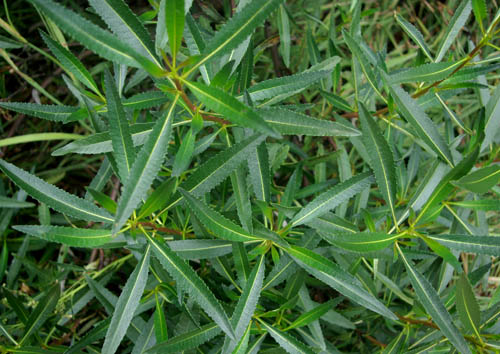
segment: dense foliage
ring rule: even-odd
[[[500,197],[500,88],[498,84],[500,12],[495,1],[467,0],[441,2],[253,0],[228,1],[150,0],[146,2],[29,0],[4,2],[0,39],[2,114],[1,131],[0,229],[2,248],[0,255],[0,351],[26,353],[174,353],[218,353],[461,352],[497,352],[500,348]]]

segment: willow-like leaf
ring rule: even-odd
[[[99,229],[86,229],[60,226],[40,225],[14,225],[14,229],[27,234],[33,236],[52,242],[58,242],[69,246],[76,247],[95,248],[104,245],[112,240],[111,230]]]

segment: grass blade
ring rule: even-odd
[[[53,209],[64,214],[83,220],[103,222],[107,223],[112,222],[113,218],[107,211],[96,206],[90,202],[68,193],[17,167],[3,160],[0,160],[0,169],[16,184],[34,198],[46,204]]]

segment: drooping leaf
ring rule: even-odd
[[[217,324],[231,339],[235,338],[233,329],[227,316],[223,308],[219,302],[203,281],[191,267],[182,259],[178,256],[165,245],[145,234],[152,247],[153,253],[155,256],[183,290],[190,294],[199,305]],[[211,338],[210,336],[207,340]]]
[[[138,306],[144,290],[147,281],[149,269],[149,263],[151,246],[147,245],[141,259],[128,279],[116,304],[110,324],[108,328],[102,349],[102,353],[109,354],[115,353],[131,322],[135,311]]]
[[[174,116],[175,107],[179,96],[176,96],[168,110],[155,124],[145,143],[138,154],[131,168],[129,176],[124,184],[122,194],[118,202],[118,206],[112,233],[116,233],[129,217],[140,202],[145,196],[162,165],[166,153],[171,131],[171,127]]]
[[[353,196],[370,186],[373,181],[371,173],[366,172],[357,175],[346,181],[338,184],[332,188],[321,194],[304,207],[301,211],[294,216],[290,223],[295,226],[303,224],[326,213],[342,203],[348,200]]]
[[[280,346],[287,352],[291,354],[311,354],[315,352],[304,344],[297,339],[289,334],[282,331],[268,324],[261,320],[260,323]]]
[[[441,42],[440,46],[436,55],[435,62],[440,62],[458,34],[460,30],[464,25],[468,18],[472,9],[470,0],[462,0],[457,8],[454,12],[453,16],[448,24],[446,33],[443,38]]]
[[[223,115],[227,119],[236,124],[246,127],[254,129],[264,134],[276,137],[280,136],[263,120],[261,116],[252,109],[224,91],[218,88],[210,87],[200,83],[186,82],[184,83],[202,103],[212,110]]]
[[[391,319],[396,319],[396,316],[378,300],[365,290],[359,280],[336,264],[324,257],[308,249],[297,246],[292,246],[286,250],[301,267],[318,279],[324,282],[358,304],[384,316]]]
[[[480,309],[476,299],[471,285],[466,274],[462,273],[459,278],[456,287],[456,305],[461,322],[468,331],[475,334],[480,339],[479,329],[480,323]]]
[[[105,244],[112,240],[111,230],[99,229],[86,229],[60,226],[40,225],[16,225],[12,227],[18,231],[52,242],[56,242],[75,247],[95,248]]]
[[[47,105],[32,103],[14,102],[0,102],[0,107],[20,113],[52,121],[67,123],[73,121],[84,118],[84,115],[74,115],[74,113],[78,111],[78,108],[69,106],[65,106]]]
[[[363,140],[370,159],[370,164],[374,172],[375,178],[382,194],[390,209],[395,223],[398,222],[395,211],[396,205],[396,194],[397,190],[396,177],[396,169],[394,161],[394,157],[388,142],[384,137],[379,127],[372,117],[370,113],[361,101],[358,105],[359,109],[359,117],[363,133]]]
[[[336,122],[314,118],[301,113],[282,108],[262,108],[257,110],[267,124],[280,133],[286,135],[303,135],[301,134],[312,136],[356,136],[361,135],[359,131],[353,127]]]
[[[104,222],[107,223],[112,222],[113,218],[108,212],[96,206],[92,203],[68,193],[17,167],[3,160],[0,160],[0,169],[16,184],[34,198],[46,204],[53,209],[67,215],[84,220]]]
[[[395,16],[398,23],[403,29],[410,38],[419,46],[422,51],[427,57],[429,59],[433,62],[433,58],[427,45],[420,31],[410,23],[398,14],[395,15]]]
[[[453,166],[453,160],[448,146],[441,135],[440,135],[437,127],[415,100],[399,86],[391,85],[390,90],[398,109],[404,117],[412,126],[415,130],[420,138],[446,162],[451,166]]]
[[[110,134],[113,150],[113,156],[117,164],[121,182],[126,181],[130,173],[130,171],[135,159],[135,151],[133,146],[132,137],[129,128],[128,120],[121,104],[120,97],[110,72],[107,69],[104,74],[104,80],[106,92],[106,97],[108,110],[107,114],[109,125],[109,136]]]
[[[74,75],[82,84],[86,86],[93,91],[98,95],[100,95],[100,91],[88,70],[85,68],[78,58],[67,49],[62,46],[47,35],[43,32],[41,32],[42,37],[49,48],[54,54],[61,63],[63,68]]]
[[[464,338],[454,324],[451,316],[446,309],[436,291],[425,277],[417,271],[416,267],[407,260],[406,256],[398,246],[400,256],[403,261],[412,285],[419,301],[433,320],[439,327],[440,330],[461,353],[471,353]]]
[[[218,56],[226,53],[238,46],[244,39],[250,35],[257,26],[265,20],[280,4],[283,0],[253,0],[246,6],[236,13],[215,35],[207,44],[202,52],[203,58],[196,64],[195,68],[209,61]]]

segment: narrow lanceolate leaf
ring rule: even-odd
[[[434,122],[429,118],[425,112],[411,96],[401,88],[395,85],[391,85],[390,90],[398,109],[404,117],[412,126],[415,130],[420,138],[446,162],[451,166],[453,166],[451,152],[443,137],[439,134],[438,129]]]
[[[99,229],[85,229],[69,227],[42,225],[14,225],[14,229],[27,234],[33,236],[52,242],[56,242],[75,247],[95,248],[105,244],[112,240],[111,230]]]
[[[488,199],[484,199],[482,200],[467,200],[456,202],[450,202],[447,204],[454,205],[459,207],[466,208],[476,210],[493,211],[491,210],[500,211],[500,200]]]
[[[24,114],[48,120],[66,123],[80,119],[84,119],[85,115],[78,116],[74,115],[71,120],[70,118],[74,113],[78,111],[77,107],[66,106],[46,105],[32,103],[12,102],[0,102],[0,107],[13,111]]]
[[[109,134],[111,138],[113,149],[113,155],[117,164],[121,182],[126,181],[129,175],[133,163],[135,159],[135,152],[129,127],[128,121],[123,108],[121,104],[120,97],[110,72],[106,69],[104,78],[108,111],[107,115],[109,124]]]
[[[294,337],[289,334],[277,329],[274,327],[262,321],[259,321],[262,326],[271,336],[287,353],[294,354],[311,354],[315,353],[314,351]]]
[[[321,95],[331,104],[335,107],[344,111],[348,112],[352,112],[354,110],[353,109],[348,102],[341,97],[333,93],[321,90]]]
[[[32,207],[36,206],[33,203],[21,201],[17,200],[17,199],[0,196],[0,208],[23,208]]]
[[[487,10],[485,0],[472,0],[472,6],[473,12],[477,22],[480,23],[482,29],[482,22],[487,16]]]
[[[154,255],[177,283],[177,285],[191,296],[199,305],[217,324],[231,339],[235,339],[234,332],[227,316],[223,308],[219,302],[203,281],[191,267],[182,259],[178,256],[165,245],[147,235],[146,235],[152,247]]]
[[[233,242],[217,239],[189,239],[185,240],[176,240],[167,242],[168,246],[181,257],[185,259],[202,259],[218,257],[226,254],[231,253]]]
[[[367,232],[347,234],[331,233],[327,233],[319,232],[320,236],[331,244],[349,250],[360,252],[368,252],[380,250],[392,245],[395,240],[402,236],[401,235],[378,232]]]
[[[166,2],[165,9],[167,14],[166,19],[166,25],[169,43],[171,51],[171,55],[175,58],[176,55],[181,45],[183,34],[185,17],[184,14],[184,0],[167,0]]]
[[[122,194],[118,202],[117,211],[112,233],[116,233],[132,213],[140,202],[145,196],[157,174],[160,169],[166,154],[171,132],[171,127],[174,116],[175,107],[179,96],[176,96],[168,110],[155,124],[146,142],[141,149],[132,167],[128,178],[124,184]]]
[[[332,188],[321,194],[304,207],[300,212],[295,215],[291,222],[291,224],[295,226],[303,224],[326,213],[365,189],[368,188],[373,181],[372,173],[366,172],[357,175],[344,182],[338,184]]]
[[[139,19],[130,9],[126,3],[122,0],[89,0],[90,5],[95,9],[97,13],[106,23],[116,37],[128,47],[132,47],[135,51],[160,68],[162,66],[154,54],[154,45],[147,30]]]
[[[307,72],[297,74],[263,81],[250,87],[248,91],[253,102],[255,102],[274,97],[278,95],[285,94],[298,91],[299,92],[329,75],[330,75],[330,71],[322,70]]]
[[[238,344],[239,339],[243,336],[249,325],[257,305],[260,295],[264,277],[265,263],[265,257],[261,256],[257,261],[248,279],[231,318],[231,322],[237,340],[233,341],[226,340],[222,352],[225,353],[229,353],[233,351]]]
[[[356,136],[361,135],[359,131],[353,127],[336,122],[314,118],[304,114],[281,108],[264,108],[255,110],[262,117],[267,124],[283,135],[298,135],[321,136]]]
[[[113,221],[112,216],[106,211],[100,208],[88,201],[68,193],[17,167],[3,160],[0,160],[0,169],[17,185],[34,198],[46,204],[51,208],[62,213],[79,219],[91,221],[104,222],[108,223]]]
[[[182,195],[188,204],[190,210],[193,211],[196,216],[207,228],[213,232],[214,236],[227,240],[239,242],[259,240],[259,238],[250,234],[242,228],[223,216],[213,209],[191,195],[190,193],[180,189]]]
[[[445,79],[446,78],[453,73],[453,72],[462,62],[441,62],[439,63],[431,63],[422,65],[415,67],[399,72],[390,75],[389,79],[391,84],[398,84],[412,82],[433,82]]]
[[[391,319],[396,319],[396,316],[378,300],[364,289],[360,281],[345,270],[336,264],[324,257],[308,249],[296,246],[292,246],[286,250],[300,266],[312,275],[325,283],[360,305],[384,316]]]
[[[41,33],[42,37],[47,45],[51,51],[57,58],[60,62],[63,68],[69,72],[74,75],[77,80],[100,96],[100,91],[88,70],[85,68],[78,58],[67,49],[55,41],[42,31]]]
[[[218,335],[221,331],[220,327],[215,323],[210,323],[195,330],[184,333],[173,338],[168,341],[157,344],[146,351],[146,353],[173,353],[191,349],[193,348],[197,348],[206,342]]]
[[[279,6],[282,0],[253,0],[246,6],[236,13],[215,35],[206,46],[202,52],[203,58],[196,64],[195,68],[218,56],[226,53],[235,48],[247,38],[254,30],[261,23]]]
[[[182,172],[187,169],[191,161],[194,149],[196,133],[194,134],[191,128],[184,136],[183,140],[175,157],[174,163],[172,167],[172,176],[176,177],[180,176]]]
[[[482,236],[460,235],[433,235],[427,237],[440,243],[445,246],[458,251],[490,255],[495,256],[500,256],[500,237],[492,236]]]
[[[481,151],[484,151],[494,140],[500,130],[500,88],[498,85],[494,91],[487,103],[485,110],[485,126],[484,130],[485,136],[481,146]]]
[[[271,171],[270,171],[268,151],[265,142],[260,143],[248,158],[248,165],[250,177],[251,182],[257,199],[262,201],[269,202],[270,198]]]
[[[128,279],[116,304],[113,314],[111,322],[107,331],[102,350],[103,354],[111,354],[115,353],[121,341],[125,335],[134,315],[134,313],[138,306],[144,290],[148,277],[150,253],[151,245],[147,245],[143,255],[141,259]]]
[[[446,336],[459,352],[464,353],[471,353],[464,338],[454,324],[451,316],[446,309],[436,291],[425,277],[417,271],[415,266],[409,262],[405,255],[398,246],[399,253],[404,263],[412,285],[419,301],[433,320],[439,327],[442,333]]]
[[[462,272],[459,278],[456,287],[456,304],[460,319],[465,328],[471,333],[474,333],[480,339],[479,329],[480,323],[480,309],[476,299],[471,285],[466,274]]]
[[[135,67],[139,67],[138,62],[134,59],[129,46],[115,37],[109,32],[101,28],[72,11],[51,0],[30,0],[31,3],[35,5],[49,18],[53,21],[64,31],[88,48],[104,58],[122,64]]]
[[[403,18],[399,15],[396,15],[396,19],[398,23],[403,29],[406,33],[420,48],[425,55],[432,61],[434,60],[427,45],[420,31],[410,23]]]
[[[61,287],[60,284],[56,284],[51,287],[38,303],[34,310],[33,310],[28,318],[25,328],[25,331],[23,336],[19,342],[19,345],[21,345],[35,333],[44,323],[47,319],[52,313],[56,306],[60,296],[60,291]]]
[[[280,39],[280,50],[284,63],[286,67],[290,67],[290,61],[291,43],[289,18],[286,10],[285,5],[281,5],[279,9],[278,16],[278,27]]]
[[[200,166],[179,186],[196,197],[200,197],[211,190],[231,174],[242,162],[246,160],[253,149],[266,138],[260,134],[256,134],[241,142],[236,144],[216,155]],[[181,201],[182,195],[178,192],[170,206],[171,207]]]
[[[499,183],[500,177],[500,165],[492,165],[477,170],[459,179],[456,184],[471,191],[475,193],[486,193],[493,187]]]
[[[359,117],[363,134],[363,140],[370,159],[370,164],[374,172],[377,184],[381,192],[391,211],[394,223],[397,223],[397,218],[395,212],[397,186],[396,181],[396,171],[393,154],[389,145],[377,123],[375,122],[367,108],[361,103],[359,103]]]
[[[462,0],[458,7],[455,11],[453,16],[448,24],[446,33],[442,40],[440,47],[436,56],[435,62],[440,62],[455,39],[458,34],[460,30],[464,25],[468,18],[472,9],[470,0]]]
[[[289,330],[295,328],[299,328],[305,326],[322,317],[327,312],[332,309],[332,302],[335,300],[331,300],[315,307],[309,311],[302,314],[284,330]]]
[[[268,135],[279,137],[279,134],[274,131],[262,118],[262,117],[249,107],[219,88],[211,87],[205,85],[201,83],[185,82],[186,86],[190,88],[193,93],[202,103],[215,112],[219,113],[232,122],[242,126],[254,129]]]

